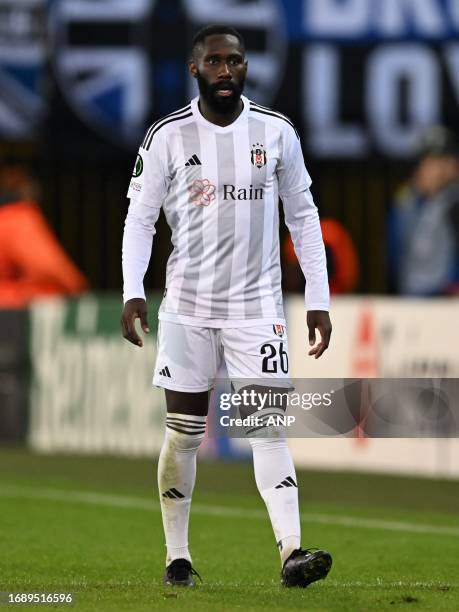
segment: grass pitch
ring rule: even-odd
[[[335,563],[328,578],[305,589],[283,589],[279,584],[280,562],[266,512],[256,490],[250,464],[200,463],[192,513],[190,539],[195,566],[204,580],[195,590],[165,588],[161,583],[165,553],[155,481],[155,461],[65,456],[37,456],[15,448],[0,449],[0,592],[73,592],[76,598],[74,606],[39,606],[48,609],[84,611],[218,610],[312,610],[316,611],[459,610],[459,482],[367,475],[308,472],[298,472],[302,512],[303,545],[323,547],[331,552]],[[32,606],[0,605],[0,609],[31,610]]]

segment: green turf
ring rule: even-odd
[[[303,590],[286,590],[279,587],[279,561],[271,529],[255,488],[249,465],[201,462],[194,501],[199,512],[192,513],[190,538],[195,565],[205,581],[194,590],[167,589],[161,585],[164,551],[160,514],[156,501],[154,461],[60,456],[38,456],[13,448],[0,450],[0,591],[71,592],[77,594],[74,608],[56,606],[52,608],[81,611],[206,610],[330,610],[337,611],[424,610],[459,610],[459,482],[335,473],[304,472],[298,473],[303,513],[316,517],[302,520],[304,544],[325,547],[334,556],[334,566],[327,580]],[[406,531],[419,525],[452,529],[450,534]],[[362,527],[359,520],[384,521],[401,529]],[[32,609],[17,605],[0,607],[4,609]],[[339,524],[343,518],[355,521],[352,525]],[[229,512],[221,517],[219,508]]]

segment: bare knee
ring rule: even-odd
[[[168,413],[175,413],[198,416],[207,416],[209,400],[209,392],[189,393],[165,389],[166,403]]]

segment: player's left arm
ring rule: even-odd
[[[293,128],[287,126],[283,133],[281,155],[278,170],[279,194],[283,204],[286,223],[291,235],[295,251],[306,281],[305,296],[309,342],[311,349],[308,354],[318,359],[329,346],[332,329],[329,313],[330,302],[325,250],[320,226],[319,215],[310,190],[311,179],[305,167],[300,142]],[[320,341],[316,344],[316,329],[320,335]]]

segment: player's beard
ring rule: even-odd
[[[224,114],[229,114],[235,111],[237,107],[244,88],[245,78],[242,78],[239,83],[231,82],[219,83],[212,85],[209,84],[205,78],[198,74],[197,79],[200,94],[204,99],[213,111]],[[216,91],[222,87],[233,90],[233,95],[228,97],[220,97],[216,95]]]

